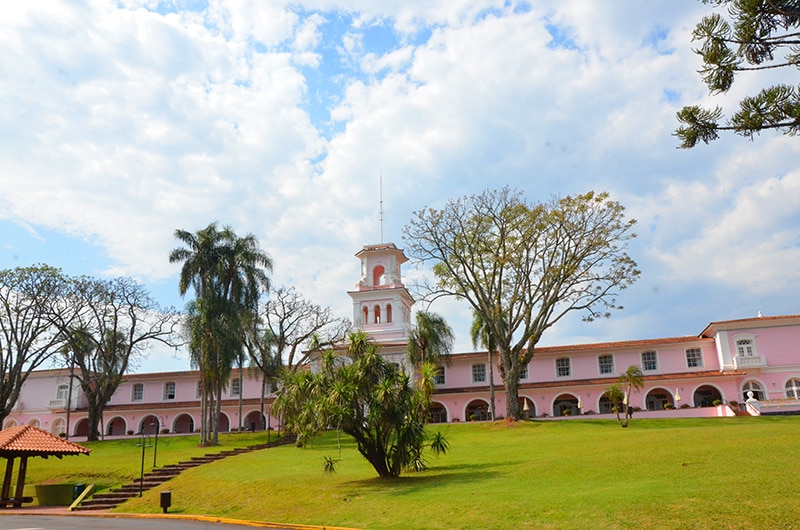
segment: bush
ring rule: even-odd
[[[718,406],[722,404],[722,400],[718,399],[717,399],[712,402],[713,406]]]
[[[64,432],[59,432],[58,435],[61,438],[66,438],[66,433]]]
[[[665,403],[664,405],[664,409],[666,410],[670,410],[674,409],[674,405],[671,403]]]
[[[170,433],[170,429],[166,428],[165,428],[161,430],[161,434],[168,434]]]
[[[680,406],[680,409],[686,409],[690,408],[690,405],[688,404],[684,404]]]
[[[134,433],[134,431],[129,429],[128,431],[127,429],[127,435],[133,435]]]

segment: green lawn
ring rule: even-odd
[[[299,449],[289,446],[242,455],[190,470],[161,488],[172,490],[173,513],[200,514],[269,521],[367,528],[792,528],[800,526],[800,497],[795,479],[800,458],[800,420],[795,417],[773,418],[735,418],[709,419],[633,420],[629,429],[621,429],[615,421],[592,420],[504,423],[465,423],[442,426],[451,441],[451,453],[431,460],[428,472],[407,474],[396,480],[381,480],[360,456],[351,441],[343,438],[342,456],[335,474],[323,474],[324,456],[337,456],[335,434],[318,439],[313,448]],[[158,489],[122,505],[118,511],[160,512]],[[83,461],[103,458],[99,445],[95,454]]]

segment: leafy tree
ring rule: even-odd
[[[174,333],[179,323],[178,314],[171,310],[162,310],[143,286],[131,279],[122,277],[109,280],[82,277],[73,280],[68,298],[75,315],[67,320],[56,320],[55,324],[66,339],[67,361],[77,368],[76,377],[86,398],[89,427],[88,440],[96,440],[104,408],[115,392],[131,364],[155,341],[174,348]]]
[[[497,349],[507,398],[506,418],[519,419],[518,387],[521,368],[529,362],[543,333],[570,312],[581,311],[586,321],[609,316],[612,309],[619,309],[615,299],[617,292],[633,283],[640,273],[635,263],[626,253],[628,241],[636,235],[630,232],[635,221],[625,219],[623,206],[609,199],[608,193],[589,193],[552,199],[549,203],[529,204],[518,191],[505,188],[451,200],[440,210],[429,208],[418,212],[403,232],[410,254],[422,262],[433,262],[433,271],[437,281],[435,285],[423,284],[427,297],[452,296],[465,299],[482,319]]]
[[[355,439],[359,451],[373,467],[380,477],[396,477],[405,469],[418,469],[425,466],[422,451],[426,441],[424,428],[430,403],[435,365],[423,364],[416,387],[409,375],[384,359],[379,353],[379,348],[364,332],[354,332],[348,338],[347,357],[338,357],[331,348],[320,355],[319,371],[302,371],[287,373],[275,407],[285,418],[287,428],[297,433],[299,444],[308,443],[315,435],[333,425]],[[447,445],[440,436],[434,439],[438,451],[447,450]]]
[[[800,4],[795,0],[702,0],[707,4],[727,9],[728,19],[717,12],[703,18],[693,31],[693,41],[701,41],[701,46],[694,51],[703,58],[703,67],[699,72],[712,94],[728,92],[739,72],[770,70],[780,68],[800,68]],[[733,131],[750,139],[764,129],[781,129],[785,134],[794,135],[800,132],[800,93],[794,85],[779,84],[762,89],[757,95],[745,97],[740,103],[738,111],[733,114],[727,125],[719,125],[723,115],[719,106],[712,110],[695,105],[685,107],[676,115],[681,125],[674,134],[681,140],[681,148],[693,148],[699,140],[707,143],[718,138],[718,131]]]
[[[51,323],[57,315],[66,320],[71,310],[65,303],[68,281],[58,269],[45,265],[27,267],[0,270],[0,427],[16,404],[22,387],[31,372],[40,367],[55,355],[64,342],[64,338]]]
[[[441,367],[451,353],[454,340],[454,334],[452,329],[447,323],[445,318],[438,314],[425,311],[418,311],[415,316],[416,324],[408,333],[407,356],[412,366],[419,367],[428,362]]]
[[[251,234],[239,238],[230,226],[219,230],[215,222],[195,234],[182,230],[175,230],[175,237],[186,246],[172,250],[169,262],[183,262],[178,289],[183,296],[192,287],[197,299],[187,307],[188,317],[187,326],[193,363],[201,372],[201,404],[203,419],[201,423],[201,438],[204,443],[217,444],[222,395],[230,376],[233,365],[243,350],[247,325],[255,313],[261,293],[270,287],[267,271],[271,270],[272,262],[268,255],[260,249],[256,238]]]

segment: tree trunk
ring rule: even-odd
[[[493,354],[490,348],[488,353],[489,375],[489,385],[490,407],[491,419],[493,422],[496,418],[495,393],[494,382],[493,355]]]
[[[265,377],[262,372],[262,379],[260,401],[260,409],[259,426],[260,430],[264,430],[266,428],[265,423],[265,413],[264,415],[265,403],[266,381]]]
[[[96,395],[88,393],[84,391],[84,393],[87,398],[88,426],[87,441],[98,441],[98,426],[100,422],[102,412],[102,408],[97,406],[96,399]]]
[[[244,389],[243,368],[240,363],[239,372],[239,379],[238,414],[238,432],[242,432],[243,421],[242,414],[243,395]]]

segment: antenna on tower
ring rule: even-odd
[[[380,214],[380,242],[382,245],[384,241],[383,224],[383,204],[382,181],[382,168],[379,173],[380,177],[380,182],[379,186],[380,192],[379,208]]]

